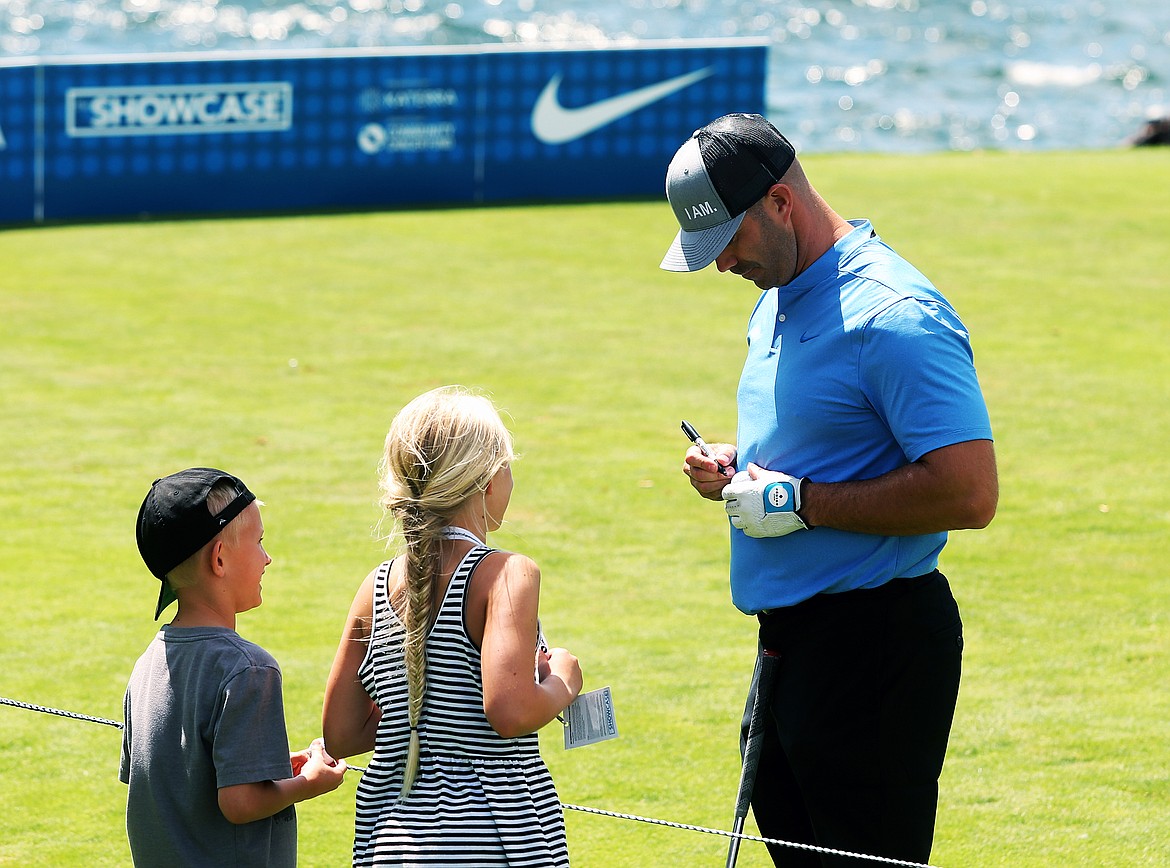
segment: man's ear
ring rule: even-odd
[[[787,219],[790,217],[795,197],[792,189],[788,184],[777,182],[766,193],[767,204],[769,211]]]

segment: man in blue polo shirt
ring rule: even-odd
[[[668,170],[666,189],[681,229],[660,266],[669,271],[695,271],[712,264],[752,281],[761,292],[749,321],[747,357],[739,384],[737,443],[688,449],[683,470],[699,495],[724,502],[731,526],[731,591],[737,609],[759,617],[761,646],[778,657],[767,730],[751,803],[763,836],[921,863],[931,852],[940,774],[957,697],[962,655],[962,620],[946,579],[936,568],[949,530],[985,527],[996,513],[998,483],[989,418],[977,379],[967,331],[951,305],[926,278],[881,241],[868,221],[843,219],[813,190],[788,140],[760,115],[731,114],[702,127],[678,150]],[[837,865],[832,857],[775,845],[772,860],[785,866]]]

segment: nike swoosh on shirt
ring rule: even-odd
[[[558,72],[552,77],[539,96],[533,108],[531,123],[534,136],[546,144],[561,144],[577,139],[689,86],[713,74],[713,69],[709,67],[576,108],[566,108],[558,101],[558,92],[563,76]]]

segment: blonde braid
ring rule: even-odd
[[[384,510],[395,517],[405,545],[406,569],[404,619],[406,630],[405,650],[410,738],[399,802],[406,799],[418,773],[420,753],[418,726],[425,703],[427,666],[426,645],[435,604],[434,593],[442,568],[439,543],[443,528],[473,497],[481,496],[495,473],[515,457],[511,437],[490,400],[460,387],[443,387],[417,397],[397,414],[388,432],[379,472]]]
[[[406,544],[406,591],[405,624],[406,628],[405,659],[408,688],[408,717],[410,728],[409,746],[399,801],[403,801],[411,790],[418,770],[420,747],[417,729],[425,699],[427,662],[426,643],[431,622],[432,592],[440,567],[438,542],[444,521],[438,516],[415,507],[402,510],[401,525]]]

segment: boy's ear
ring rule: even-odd
[[[223,576],[226,570],[225,547],[222,539],[216,538],[208,547],[207,556],[208,564],[213,574],[217,576]]]

